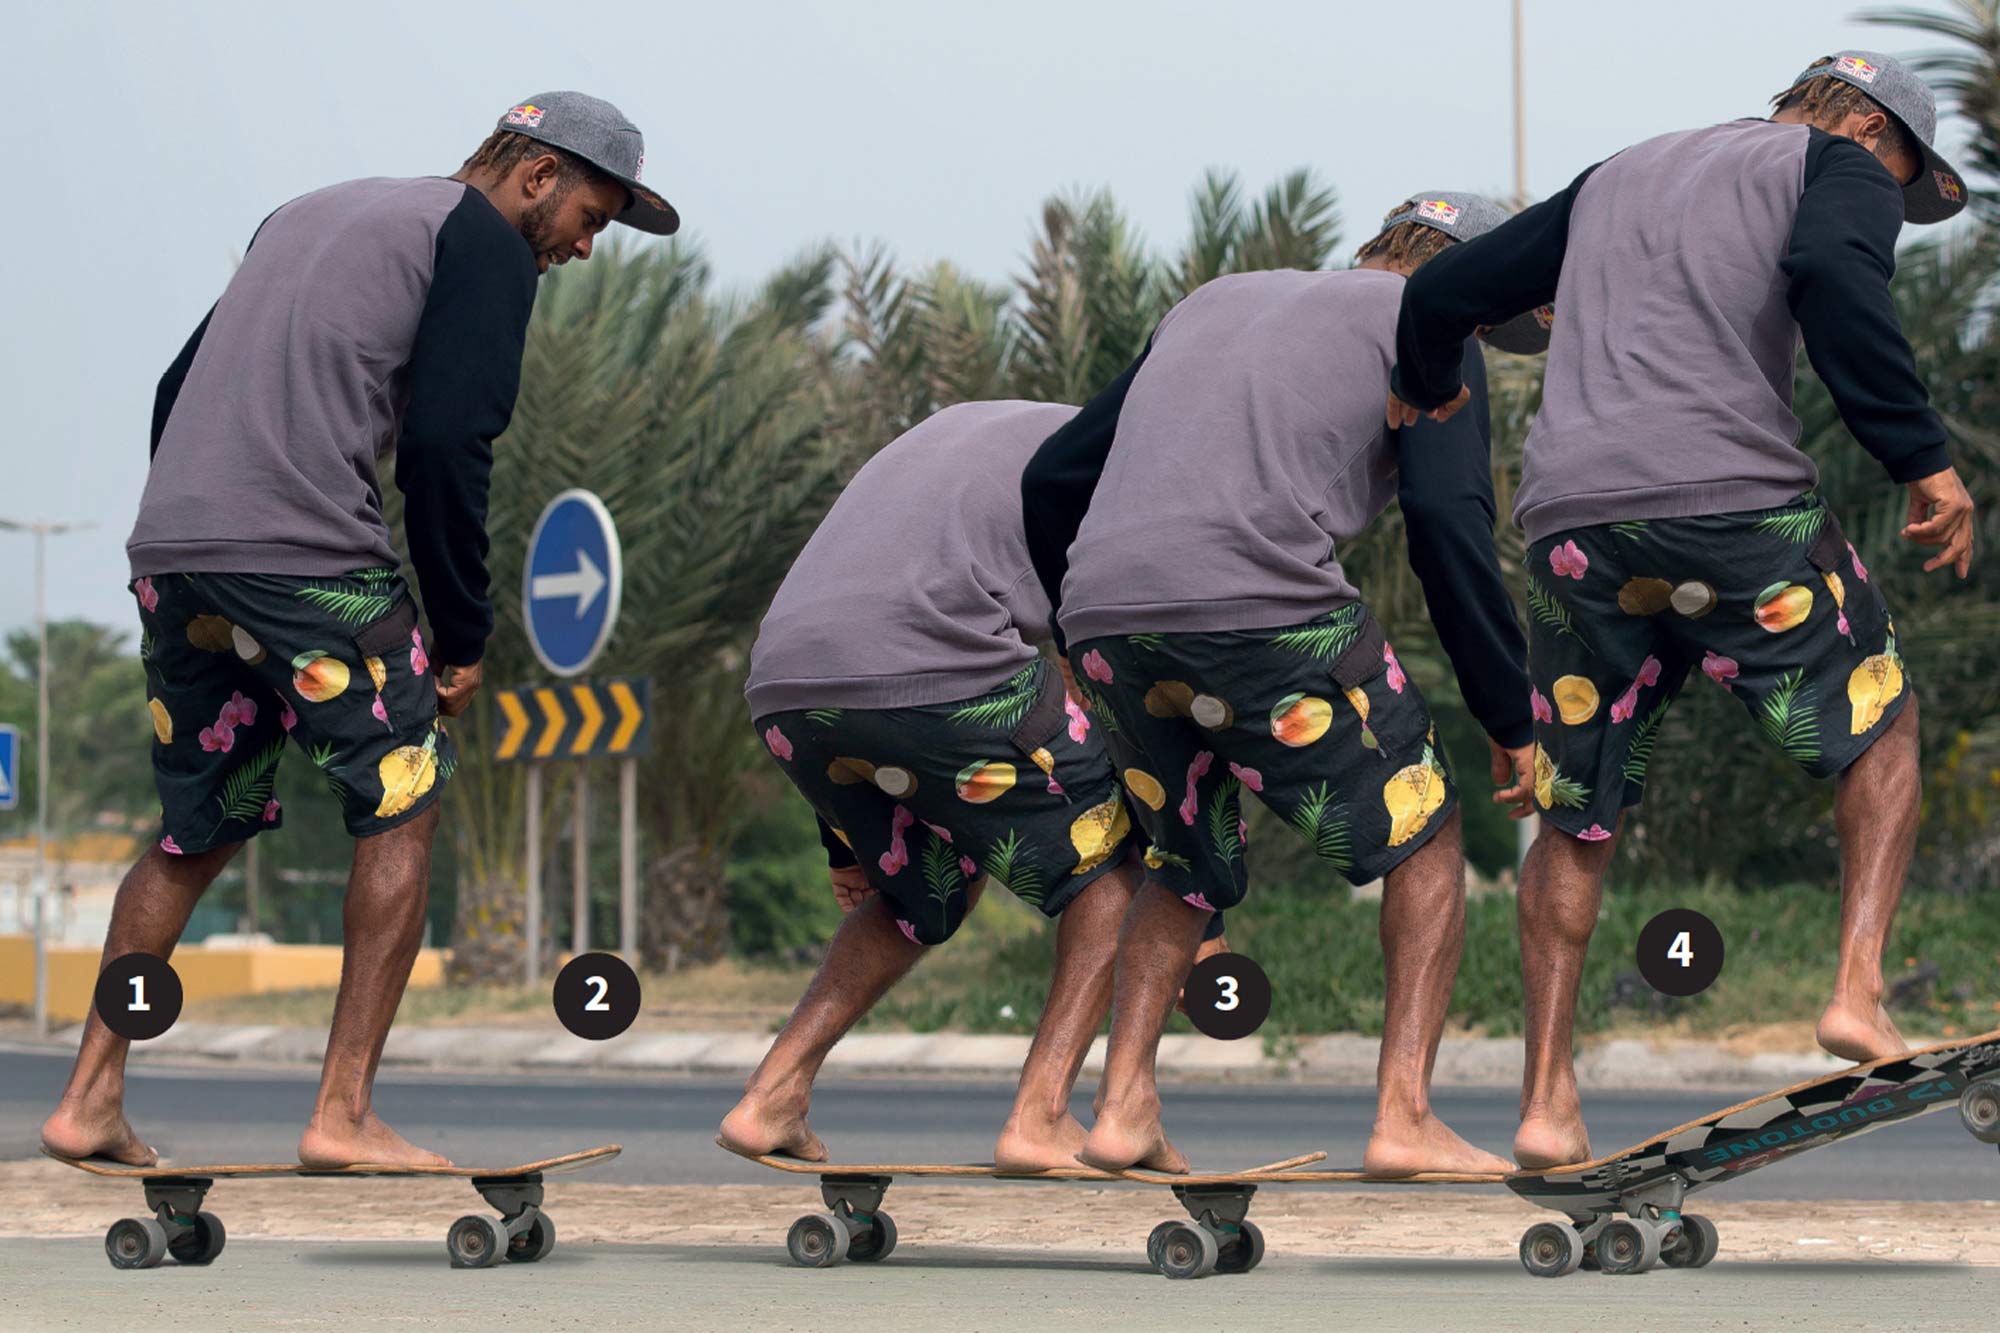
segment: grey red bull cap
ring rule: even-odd
[[[1810,79],[1822,77],[1836,78],[1860,89],[1892,115],[1919,141],[1924,161],[1916,177],[1904,186],[1905,220],[1918,225],[1942,222],[1962,211],[1970,193],[1960,173],[1932,147],[1937,120],[1934,94],[1926,82],[1901,62],[1877,52],[1847,50],[1829,57],[1802,72],[1794,81],[1794,88]]]
[[[677,211],[660,195],[640,182],[644,163],[644,140],[639,130],[611,103],[576,91],[556,91],[537,95],[512,107],[499,120],[496,129],[526,136],[576,155],[619,181],[630,192],[631,202],[613,220],[653,235],[672,235],[681,224]]]
[[[1512,216],[1505,208],[1487,197],[1470,192],[1438,191],[1411,196],[1382,223],[1383,231],[1406,222],[1429,226],[1464,242],[1498,227]],[[1544,304],[1482,334],[1483,340],[1499,350],[1531,356],[1545,351],[1550,343],[1554,318],[1553,308]]]

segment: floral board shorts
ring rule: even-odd
[[[141,651],[155,736],[153,763],[162,809],[164,851],[189,855],[246,839],[283,822],[273,790],[287,737],[309,757],[342,807],[347,831],[357,837],[381,833],[417,816],[440,796],[458,758],[437,711],[435,687],[410,594],[396,570],[377,567],[331,578],[229,573],[164,574],[132,582],[142,621]]]
[[[870,885],[895,907],[899,927],[915,943],[934,946],[949,938],[966,917],[969,884],[986,874],[1051,918],[1057,916],[1095,879],[1125,861],[1132,826],[1109,761],[1088,716],[1067,699],[1058,672],[1040,658],[993,691],[954,703],[886,709],[824,708],[775,712],[753,723],[790,781],[854,853]]]
[[[1300,833],[1326,863],[1356,885],[1380,878],[1421,847],[1446,821],[1458,802],[1427,707],[1366,607],[1357,601],[1302,625],[1267,629],[1104,636],[1071,646],[1075,676],[1099,719],[1149,847],[1144,858],[1151,875],[1198,908],[1219,912],[1240,903],[1248,889],[1242,793],[1249,790]]]
[[[1778,509],[1589,526],[1549,536],[1530,547],[1530,667],[1536,738],[1536,802],[1555,826],[1586,841],[1611,838],[1621,809],[1639,804],[1659,726],[1694,668],[1740,700],[1771,743],[1816,778],[1840,773],[1866,750],[1900,712],[1910,694],[1886,602],[1823,500],[1811,492]]]

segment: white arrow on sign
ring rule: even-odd
[[[578,550],[579,567],[566,573],[534,575],[531,582],[531,597],[538,601],[569,597],[576,600],[575,616],[579,619],[585,616],[608,582],[587,551]]]

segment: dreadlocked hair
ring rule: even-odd
[[[1899,153],[1915,158],[1921,157],[1921,149],[1914,136],[1899,118],[1857,86],[1826,74],[1810,76],[1770,99],[1774,111],[1800,111],[1811,123],[1823,127],[1839,123],[1851,115],[1885,114],[1887,123],[1878,145],[1877,156]],[[1815,61],[1808,70],[1828,68],[1833,62],[1831,57]]]
[[[485,171],[504,176],[522,162],[546,155],[553,155],[558,162],[557,179],[560,188],[566,190],[579,183],[603,184],[614,179],[598,168],[566,150],[522,134],[501,130],[491,134],[462,165],[461,171]]]
[[[1413,270],[1437,255],[1454,242],[1454,238],[1438,228],[1409,220],[1389,227],[1387,220],[1407,208],[1405,203],[1390,211],[1384,218],[1384,229],[1358,249],[1355,262],[1379,259]]]

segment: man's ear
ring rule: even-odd
[[[522,165],[521,184],[524,193],[531,202],[538,202],[555,189],[559,174],[559,161],[552,152],[526,160]]]
[[[1882,137],[1888,128],[1889,119],[1886,113],[1877,111],[1868,113],[1855,128],[1853,138],[1871,153],[1877,152]]]

